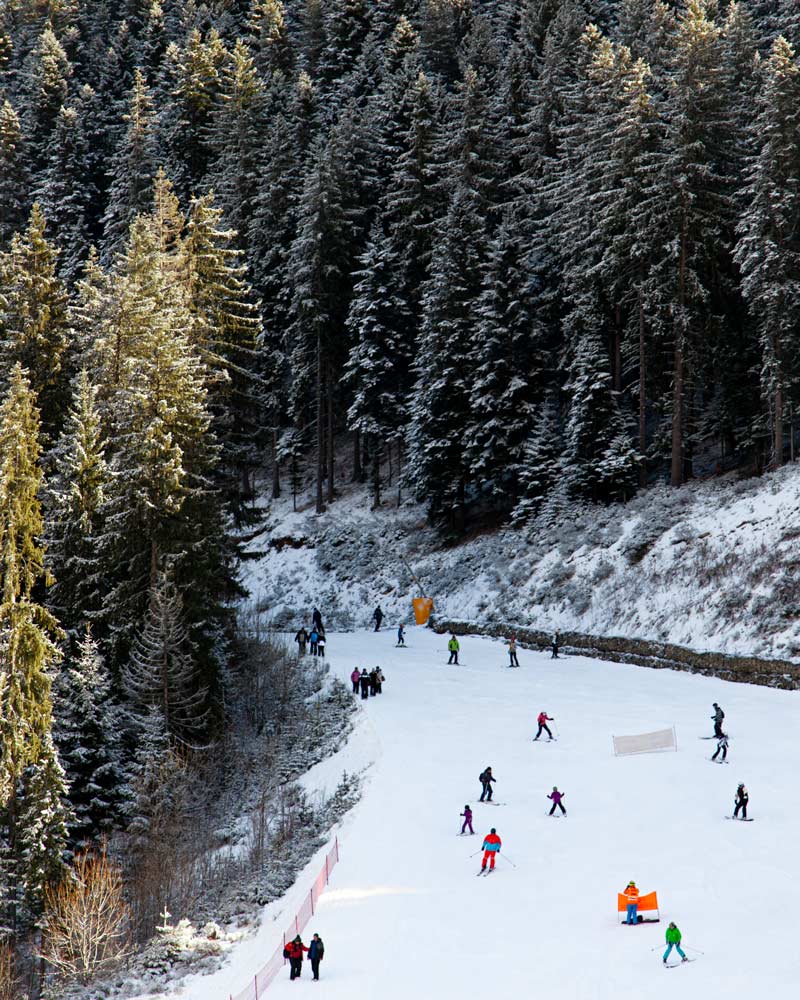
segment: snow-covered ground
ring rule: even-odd
[[[798,755],[795,726],[800,694],[738,684],[682,673],[520,651],[520,670],[506,669],[506,648],[496,640],[463,638],[460,667],[446,666],[445,637],[410,628],[407,649],[394,649],[394,632],[330,634],[331,669],[345,678],[355,666],[381,665],[387,678],[382,695],[360,704],[359,721],[346,748],[308,774],[307,784],[332,790],[341,771],[370,767],[362,800],[339,829],[342,857],[303,941],[319,931],[327,948],[317,992],[332,1000],[489,997],[512,1000],[543,992],[569,1000],[616,1000],[623,995],[687,1000],[750,996],[755,986],[775,1000],[795,998],[800,967],[792,893],[800,877]],[[259,934],[233,949],[229,963],[212,976],[190,980],[175,996],[188,1000],[223,1000],[238,992],[272,953],[319,865],[316,858],[288,896],[268,907]],[[658,891],[662,922],[630,928],[617,925],[616,894],[633,878],[642,892]],[[615,759],[611,737],[676,725],[678,751]],[[660,963],[667,921],[676,920],[693,963],[666,972]],[[710,763],[711,705],[722,704],[731,741],[728,766]],[[492,825],[504,840],[496,874],[479,880],[477,850]],[[750,788],[752,824],[726,820],[739,780]],[[294,996],[310,988],[310,969],[305,962],[301,984],[288,982],[288,966],[267,992],[268,997]],[[556,718],[559,742],[532,744],[536,713],[543,708]],[[491,764],[496,778],[495,806],[478,804],[478,773]],[[549,819],[547,794],[555,784],[566,793],[567,818]],[[465,802],[474,808],[476,836],[457,836]]]
[[[796,585],[800,568],[800,465],[794,464],[761,478],[741,480],[731,476],[674,489],[653,486],[626,505],[565,510],[555,524],[483,532],[448,547],[426,523],[423,509],[413,504],[372,511],[367,489],[341,482],[339,499],[320,517],[310,508],[293,514],[290,500],[271,501],[267,511],[267,531],[252,543],[262,557],[245,565],[245,581],[253,597],[277,622],[296,627],[317,603],[327,623],[342,628],[365,626],[379,601],[391,622],[410,617],[410,596],[417,593],[407,562],[421,579],[440,617],[480,622],[501,621],[548,630],[556,627],[599,635],[619,635],[687,645],[696,649],[800,659],[800,604]]]

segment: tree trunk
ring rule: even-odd
[[[464,533],[466,521],[465,504],[465,478],[462,474],[458,484],[457,500],[454,512],[454,527],[460,533]]]
[[[397,441],[397,506],[400,507],[402,500],[402,439],[398,438]]]
[[[272,498],[276,499],[280,497],[280,472],[277,454],[277,428],[273,428],[272,432],[271,441],[272,473]]]
[[[622,313],[621,306],[618,302],[615,309],[615,325],[614,340],[613,363],[613,387],[615,392],[621,392],[622,386],[621,372],[622,370]]]
[[[380,439],[376,439],[373,449],[373,469],[374,481],[373,485],[374,491],[374,505],[376,508],[380,507],[381,501],[381,480],[380,476],[381,468],[381,455],[382,451]]]
[[[352,481],[356,483],[360,482],[362,477],[361,450],[360,431],[356,427],[353,437],[353,468]]]
[[[643,297],[640,290],[638,297],[639,325],[639,379],[638,392],[639,396],[638,425],[638,438],[640,458],[639,475],[639,482],[641,487],[646,486],[647,478],[646,451],[646,406],[645,402],[646,378],[645,329],[645,314]]]
[[[325,510],[323,498],[324,458],[324,447],[325,443],[324,430],[323,389],[322,354],[321,333],[317,335],[316,361],[316,432],[317,454],[316,487],[316,513],[321,515]]]
[[[773,436],[773,467],[778,468],[783,464],[784,408],[783,388],[779,378],[775,386],[774,397]]]
[[[678,299],[678,319],[675,327],[673,405],[672,414],[671,465],[671,485],[680,486],[683,482],[683,434],[684,384],[684,344],[686,317],[685,312],[685,288],[686,246],[685,235],[682,231],[680,249]]]
[[[327,394],[327,429],[328,451],[328,470],[327,499],[329,503],[334,502],[334,484],[335,462],[334,439],[334,425],[333,402],[334,390],[332,374],[328,369],[326,378]]]

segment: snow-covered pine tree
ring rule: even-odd
[[[272,83],[278,75],[285,81],[291,78],[295,60],[293,42],[288,29],[285,5],[281,0],[252,0],[247,23],[248,39],[256,67],[265,83]]]
[[[0,251],[9,242],[13,234],[22,230],[29,212],[30,182],[28,157],[25,143],[21,131],[19,117],[9,100],[5,99],[0,107],[0,204],[4,205],[0,218]]]
[[[519,471],[519,499],[514,509],[513,516],[514,523],[522,523],[529,520],[538,512],[551,490],[563,476],[562,461],[563,442],[559,418],[557,399],[552,395],[548,395],[539,408],[533,432],[524,445]]]
[[[756,149],[749,167],[744,203],[746,207],[739,223],[739,239],[735,254],[742,276],[742,290],[758,331],[762,354],[761,379],[769,420],[771,465],[783,464],[787,401],[794,399],[797,360],[800,355],[800,338],[798,332],[800,321],[800,243],[796,226],[800,211],[800,151],[796,139],[800,122],[800,69],[792,45],[779,35],[762,72],[762,83],[757,98],[757,116],[755,122]]]
[[[7,387],[9,374],[17,362],[25,368],[41,414],[41,427],[44,443],[52,443],[59,430],[68,395],[66,366],[69,337],[66,290],[57,274],[57,249],[45,238],[46,221],[39,204],[34,204],[26,230],[13,237],[9,251],[0,254],[0,392]]]
[[[30,145],[35,168],[40,170],[47,160],[52,136],[60,109],[66,103],[72,67],[64,49],[52,28],[47,24],[40,37],[25,82],[26,102],[25,129]]]
[[[75,654],[65,659],[54,681],[54,711],[53,734],[66,777],[73,817],[70,823],[70,843],[74,849],[86,849],[121,822],[129,793],[122,761],[122,736],[121,713],[111,698],[111,679],[98,646],[88,626]]]

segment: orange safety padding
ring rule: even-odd
[[[638,897],[637,904],[638,910],[643,911],[653,911],[658,909],[657,893],[655,891]],[[627,906],[629,901],[627,896],[623,894],[618,894],[618,912],[626,912]]]
[[[433,609],[433,599],[428,597],[420,597],[412,599],[412,602],[416,624],[422,626],[426,625]]]

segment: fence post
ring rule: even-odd
[[[285,952],[286,946],[286,936],[284,932],[283,937],[283,948]],[[285,956],[284,954],[284,966],[287,960]]]
[[[328,856],[326,852],[325,863],[325,881],[327,886],[329,879],[329,867]]]
[[[254,986],[255,1000],[259,1000],[258,995],[258,979],[257,974],[254,978]]]
[[[313,917],[314,913],[314,907],[313,888],[310,892],[311,914]]]
[[[335,840],[336,860],[338,864],[339,858],[338,837],[338,835]]]
[[[299,934],[298,921],[298,915],[296,915],[295,918],[295,928],[296,934]]]

